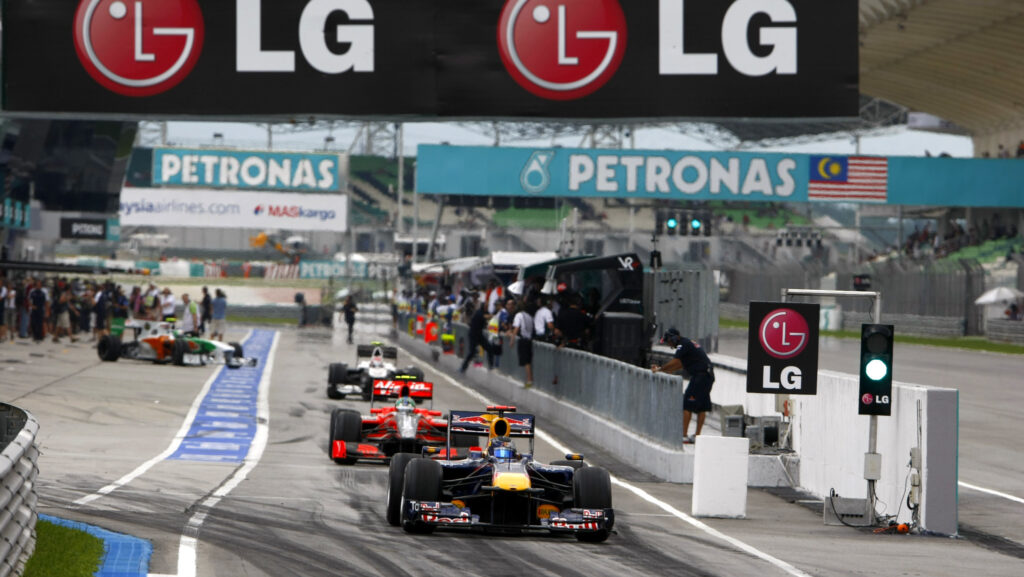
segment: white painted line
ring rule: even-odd
[[[812,576],[788,563],[766,553],[737,539],[727,535],[684,513],[664,502],[657,499],[642,489],[611,475],[611,482],[633,493],[642,499],[660,508],[675,517],[710,535],[719,539],[746,553],[763,560],[795,577],[812,577]],[[467,387],[443,372],[435,371],[448,382],[457,388],[486,405],[495,404],[478,392]],[[572,452],[555,439],[538,428],[535,432],[537,437],[549,444],[562,454]],[[415,357],[403,348],[403,353]]]
[[[164,460],[175,452],[186,437],[197,414],[202,401],[214,382],[226,367],[222,365],[212,373],[194,400],[180,428],[165,451],[141,465],[131,472],[112,483],[102,488],[95,493],[81,498],[72,503],[76,506],[83,506],[111,493],[119,488],[124,486],[145,473],[156,464]],[[251,334],[251,330],[243,340],[247,340]]]
[[[958,485],[967,489],[988,494],[1012,501],[1017,503],[1024,504],[1024,498],[1017,497],[1009,494],[985,488],[960,481]]]
[[[257,406],[257,429],[249,450],[240,468],[209,497],[202,502],[195,513],[187,523],[179,545],[178,571],[176,576],[160,576],[152,574],[148,577],[197,577],[197,551],[198,541],[196,537],[209,512],[226,496],[239,485],[258,464],[268,443],[270,418],[269,393],[275,354],[280,340],[280,332],[275,332],[261,376]]]

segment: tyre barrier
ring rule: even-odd
[[[35,487],[38,472],[37,461],[39,454],[36,438],[39,426],[37,420],[29,413],[17,407],[0,402],[0,504],[0,577],[19,576],[23,573],[25,564],[35,549],[35,527],[37,519],[37,498]]]

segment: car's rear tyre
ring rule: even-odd
[[[234,349],[233,354],[234,358],[243,358],[244,356],[243,348],[241,344],[236,342],[231,342],[227,344]]]
[[[612,509],[612,494],[610,476],[607,470],[599,467],[586,467],[577,470],[574,476],[573,483],[574,507],[592,509]],[[584,542],[603,542],[608,538],[609,532],[608,528],[592,532],[582,532],[575,534],[578,540]]]
[[[361,414],[357,411],[349,409],[336,409],[332,412],[331,419],[331,446],[333,447],[334,441],[344,441],[347,443],[357,443],[360,439],[362,427],[362,419]],[[354,457],[333,459],[339,464],[349,465],[354,464],[358,459]]]
[[[97,352],[100,359],[107,362],[116,362],[120,356],[121,350],[121,342],[119,337],[115,335],[103,335],[100,339],[97,345]]]
[[[389,468],[389,473],[387,493],[386,514],[386,519],[389,524],[393,526],[399,526],[401,523],[401,508],[402,494],[404,487],[405,474],[408,463],[418,456],[411,453],[398,453],[392,456]]]
[[[343,363],[330,363],[328,371],[328,384],[342,384],[346,381],[347,373],[347,365]]]
[[[442,467],[438,462],[428,459],[421,459],[411,460],[405,472],[403,495],[403,500],[424,501],[432,501],[436,502],[441,500]],[[420,534],[433,533],[435,526],[409,520],[402,517],[402,529],[409,533]]]
[[[185,355],[188,349],[188,345],[184,339],[176,339],[174,342],[172,352],[172,361],[174,365],[180,366],[184,366],[185,362]]]
[[[580,460],[556,460],[549,463],[553,466],[564,466],[571,467],[578,470],[587,466],[584,461]]]

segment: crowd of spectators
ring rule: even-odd
[[[1015,157],[1016,158],[1024,158],[1024,140],[1021,140],[1015,149],[1009,148],[1000,143],[997,145],[997,149],[994,156],[995,158],[999,158],[1006,159]],[[983,158],[992,158],[993,156],[989,151],[985,151],[981,154]]]
[[[1019,232],[1016,224],[1012,222],[1008,223],[1004,222],[999,213],[994,213],[991,223],[987,217],[965,230],[964,226],[956,221],[951,221],[945,234],[941,236],[930,230],[930,224],[926,224],[923,230],[916,227],[912,233],[908,235],[903,244],[902,249],[903,253],[911,257],[920,258],[930,254],[937,258],[942,258],[969,246],[976,246],[991,240],[1013,239],[1018,237]]]
[[[134,286],[129,289],[112,281],[100,281],[56,276],[0,280],[0,301],[3,305],[3,313],[0,317],[0,342],[29,339],[38,343],[48,338],[57,343],[66,338],[74,343],[84,338],[93,341],[110,332],[111,324],[127,318],[158,320],[175,319],[182,330],[199,335],[209,329],[213,338],[223,338],[226,309],[226,294],[218,288],[214,298],[205,286],[194,300],[185,292],[180,299],[181,319],[176,318],[180,303],[169,287],[159,289],[153,281],[146,286]]]

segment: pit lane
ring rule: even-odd
[[[620,485],[613,487],[618,533],[600,545],[579,544],[572,537],[467,535],[440,531],[430,536],[409,536],[383,520],[386,467],[376,464],[337,466],[328,457],[327,425],[331,409],[344,405],[366,412],[366,402],[327,400],[325,393],[327,363],[352,359],[356,350],[327,329],[283,329],[270,382],[269,441],[259,463],[230,494],[206,512],[204,523],[193,533],[199,542],[194,570],[197,575],[501,575],[526,572],[543,575],[783,575],[792,573],[737,549],[736,545],[685,521],[665,507],[688,513],[691,486],[660,483],[635,471],[553,423],[538,423],[541,430],[646,494],[648,499]],[[80,344],[62,347],[48,345],[11,347],[10,363],[0,381],[15,394],[13,402],[34,413],[41,422],[40,511],[143,537],[154,542],[151,574],[186,576],[179,562],[179,542],[197,508],[237,470],[238,464],[163,461],[131,483],[85,506],[73,502],[102,488],[166,449],[213,369],[126,362],[99,364],[92,350]],[[704,520],[707,526],[792,566],[799,573],[815,575],[967,572],[983,565],[991,575],[1016,575],[1021,560],[985,549],[965,540],[877,536],[841,527],[824,527],[819,515],[761,491],[751,490],[746,520]],[[420,361],[436,388],[435,409],[479,408],[480,403]],[[550,461],[561,456],[552,446],[538,439],[537,458]],[[358,326],[363,341],[384,328]],[[400,365],[410,361],[400,353]]]

